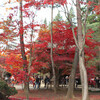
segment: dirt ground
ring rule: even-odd
[[[56,95],[53,91],[54,90],[48,89],[39,89],[37,90],[31,90],[29,94],[30,100],[66,100],[66,97],[67,91],[68,90],[64,89],[57,91]],[[19,98],[17,99],[9,99],[12,100],[25,100],[26,96],[23,90],[18,90],[18,94],[17,94],[13,96],[10,97],[13,98]],[[100,92],[89,92],[90,100],[100,100]],[[75,94],[75,98],[72,100],[81,100],[81,91],[80,90],[76,90],[74,94]]]

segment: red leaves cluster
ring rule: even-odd
[[[75,48],[75,44],[73,36],[72,31],[69,24],[66,24],[66,23],[62,21],[63,22],[53,22],[53,41],[54,45],[53,50],[53,56],[55,64],[55,65],[59,66],[59,69],[60,68],[65,68],[65,67],[67,68],[65,64],[64,65],[65,61],[72,62],[74,57],[74,53],[76,52],[73,53],[67,50],[72,49],[74,49],[70,46],[74,46]],[[48,64],[52,63],[51,62],[50,57],[50,50],[51,46],[50,42],[51,44],[50,36],[50,32],[47,26],[43,25],[40,30],[39,35],[40,36],[39,39],[39,43],[37,45],[37,49],[38,51],[35,53],[39,55],[38,56],[37,59],[43,61],[45,63],[49,62]],[[76,29],[78,28],[75,28],[75,32],[76,34]],[[60,66],[64,66],[62,67],[60,67]],[[49,64],[48,66],[50,66]]]
[[[70,25],[65,23],[66,22],[61,21],[63,22],[53,22],[53,41],[54,45],[53,50],[53,56],[55,64],[57,64],[57,66],[62,66],[58,68],[66,68],[64,67],[68,68],[66,69],[71,68],[69,64],[73,62],[73,60],[75,52],[75,47],[76,49],[75,42],[73,36],[73,35]],[[37,51],[39,55],[38,59],[41,60],[40,58],[42,58],[42,62],[43,60],[47,62],[48,60],[50,63],[50,54],[49,56],[50,52],[50,31],[47,31],[47,29],[49,30],[44,24],[44,27],[41,27],[39,35],[40,36],[39,39],[40,42],[39,43],[37,46],[37,48],[43,48],[39,51]],[[93,37],[90,35],[95,32],[94,31],[90,29],[89,29],[87,34],[86,35],[86,40],[85,55],[89,57],[86,57],[86,61],[93,59],[96,55],[96,50],[94,49],[96,45],[100,45],[94,40],[93,41]],[[64,64],[64,60],[65,61],[69,63],[68,67]],[[75,34],[77,34],[77,27],[73,30],[75,30]],[[48,57],[46,56],[47,54],[48,56]],[[44,59],[47,58],[46,60]],[[46,50],[47,48],[47,52]]]
[[[90,1],[89,0],[87,4],[90,6],[95,2]]]
[[[37,10],[38,9],[39,10],[40,9],[40,5],[42,5],[42,1],[32,0],[26,0],[24,1],[29,2],[25,4],[24,7],[24,8],[28,8],[32,6],[35,6]]]
[[[44,0],[44,4],[53,4],[57,3],[63,5],[66,3],[66,0]]]
[[[87,2],[81,1],[78,3],[86,5],[86,3]]]
[[[6,38],[6,36],[3,32],[1,35],[0,33],[0,37]]]
[[[64,72],[65,74],[67,68],[69,72],[71,68],[70,64],[74,61],[73,60],[75,52],[75,47],[76,49],[75,42],[73,36],[73,34],[71,29],[70,24],[66,24],[66,23],[62,21],[63,22],[53,22],[53,56],[55,65],[61,69],[65,69]],[[35,46],[33,46],[32,50],[36,49],[34,54],[35,60],[33,60],[31,67],[31,73],[33,73],[37,72],[43,68],[45,68],[44,67],[49,69],[51,67],[47,67],[51,65],[50,54],[50,49],[51,45],[50,42],[51,42],[50,37],[50,31],[46,25],[42,25],[39,33],[38,44],[37,42]],[[25,79],[25,75],[30,76],[24,71],[23,70],[23,62],[22,58],[20,56],[16,57],[17,55],[13,54],[15,55],[11,55],[8,57],[6,59],[7,66],[6,69],[15,76],[16,80],[20,81]],[[34,5],[37,9],[40,9],[40,5],[43,4],[52,4],[52,5],[57,3],[63,5],[68,2],[65,1],[67,0],[45,0],[42,2],[35,0],[24,0],[27,2],[24,6],[25,9],[22,11],[24,11],[25,15],[25,17],[29,17],[31,15],[26,11],[24,10],[27,8],[28,8]],[[85,59],[88,60],[89,60],[95,57],[96,53],[94,50],[93,50],[96,45],[98,45],[92,38],[91,33],[93,33],[93,31],[91,30],[89,30],[87,35],[86,36],[86,46],[89,48],[85,48],[85,54],[89,57]],[[23,27],[25,28],[21,27],[20,28],[20,32],[18,33],[23,34],[24,29],[32,28],[33,30],[33,28],[38,25],[32,25],[33,21],[31,24],[27,24],[27,25]],[[98,12],[99,6],[96,6],[94,10],[97,12]],[[77,28],[78,27],[74,28],[75,34],[76,36],[77,34]],[[87,72],[93,73],[93,71],[91,71],[92,67],[91,69],[86,69],[89,71]],[[27,47],[25,48],[30,49],[30,44],[25,46]],[[89,7],[92,3],[93,2],[88,2]],[[87,4],[84,2],[79,2],[82,4]],[[27,56],[29,56],[29,51],[27,51]],[[9,19],[12,19],[12,16],[9,16]],[[6,35],[2,34],[0,35],[3,37]],[[23,61],[25,62],[28,64],[28,61]],[[20,22],[18,22],[21,24],[24,24]],[[66,64],[67,61],[67,66]]]
[[[89,80],[94,77],[95,77],[96,73],[96,66],[92,66],[88,68],[87,67],[88,79]]]
[[[99,15],[100,13],[100,5],[96,5],[98,6],[95,6],[94,11],[97,12],[95,13]]]
[[[68,72],[68,73],[70,72],[75,52],[75,47],[76,49],[75,42],[73,36],[72,30],[71,29],[70,24],[66,24],[66,22],[60,21],[56,22],[53,22],[53,41],[54,45],[53,50],[53,56],[55,65],[58,66],[59,69],[64,69],[64,70],[63,74]],[[51,68],[47,66],[49,66],[51,65],[50,54],[51,41],[50,38],[50,32],[49,28],[45,25],[42,25],[40,31],[39,30],[39,35],[38,42],[34,44],[32,49],[34,52],[34,57],[35,57],[32,63],[31,68],[31,73],[35,73],[44,68],[49,69]],[[30,76],[24,71],[23,70],[23,61],[20,54],[19,55],[14,53],[13,54],[9,54],[6,60],[7,68],[6,66],[7,71],[13,74],[18,82],[25,79],[25,75]],[[95,46],[98,45],[92,38],[91,34],[94,32],[91,30],[89,30],[86,36],[86,43],[87,47],[85,49],[85,55],[89,57],[85,59],[87,61],[95,57],[96,55],[96,51],[94,49]],[[24,46],[29,50],[30,50],[30,44],[26,45]],[[77,28],[78,27],[74,28],[75,34],[76,36],[77,34]],[[27,57],[31,56],[30,55],[30,51],[28,51],[27,52]],[[28,66],[29,61],[25,61],[27,64]],[[28,28],[27,24],[25,27],[26,28]],[[31,26],[34,27],[36,26]],[[90,69],[89,70],[90,72]],[[92,74],[92,71],[91,72]]]
[[[26,78],[25,79],[26,75],[29,76],[26,72],[20,69],[16,68],[10,68],[9,66],[9,69],[7,65],[7,68],[6,68],[8,72],[10,72],[14,77],[17,83],[18,81],[19,85],[20,83],[25,82],[27,81],[25,80]]]
[[[94,9],[93,9],[96,13],[98,16],[100,13],[100,6],[99,2],[98,4],[92,1],[88,1],[87,5],[94,7]],[[99,1],[100,2],[99,0],[98,3]]]

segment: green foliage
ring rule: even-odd
[[[7,83],[5,81],[1,80],[0,81],[0,92],[7,97],[9,97],[9,96],[17,94],[17,90],[13,87],[9,87]]]
[[[55,17],[53,21],[63,21],[63,19],[60,13],[60,11],[58,11],[58,13]],[[51,29],[51,23],[49,23],[49,29]]]
[[[89,13],[87,20],[87,29],[91,29],[95,32],[92,34],[93,38],[93,40],[94,38],[96,42],[100,42],[100,15],[96,15],[95,12],[94,12],[90,10]],[[92,66],[90,65],[95,66],[96,66],[98,71],[99,69],[100,71],[100,65],[97,64],[100,62],[100,56],[98,56],[100,51],[98,51],[98,55],[95,57],[93,58],[95,59],[91,59],[93,60],[88,61],[88,66]],[[98,49],[98,47],[97,47],[93,49]]]
[[[47,21],[45,17],[44,24],[47,25]]]
[[[63,19],[61,15],[60,16],[60,12],[58,12],[58,13],[54,19],[54,21],[63,21]]]
[[[98,3],[98,0],[87,0],[87,2],[91,1],[97,3]]]
[[[87,29],[92,29],[94,32],[93,37],[98,43],[100,40],[100,15],[96,16],[98,15],[93,14],[89,16],[87,20]]]

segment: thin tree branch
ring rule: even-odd
[[[83,33],[84,31],[83,36],[83,48],[85,44],[85,43],[86,31],[87,33],[86,28],[86,23],[88,15],[89,9],[91,7],[87,6],[87,10],[85,14],[85,18],[83,24]]]
[[[72,31],[75,41],[75,43],[79,50],[79,47],[78,42],[76,38],[74,29],[72,21],[70,17],[70,16],[67,5],[66,3],[65,7],[66,5],[66,9],[64,6],[65,14],[65,15],[67,19],[71,25]],[[67,13],[66,11],[67,9]],[[68,15],[68,16],[67,17],[67,15]]]

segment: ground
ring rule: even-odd
[[[49,89],[41,89],[35,90],[37,89],[33,90],[35,89],[29,91],[31,92],[29,94],[30,100],[66,100],[66,96],[67,90],[66,88],[63,88],[57,92],[57,94],[54,93],[53,90]],[[18,94],[14,95],[16,96],[11,96],[11,98],[19,98],[17,99],[11,99],[14,100],[25,100],[26,95],[25,94],[23,90],[18,90]],[[100,100],[100,92],[89,92],[90,98],[90,100]],[[78,88],[75,92],[75,98],[72,100],[81,100],[81,92]]]

